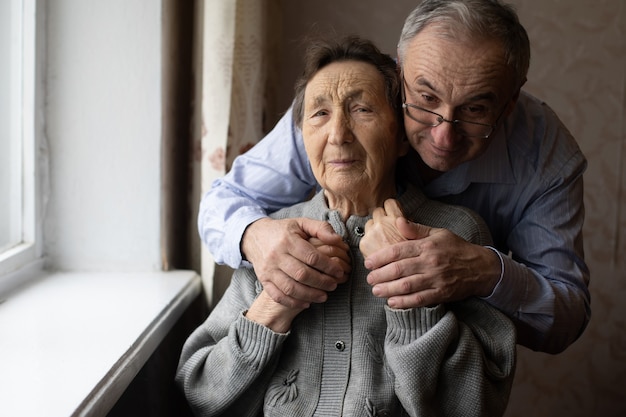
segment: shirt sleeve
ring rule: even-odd
[[[509,151],[516,181],[502,198],[483,215],[490,224],[496,246],[503,254],[504,274],[494,291],[486,300],[513,319],[518,329],[518,342],[531,349],[551,353],[558,353],[564,350],[582,334],[591,317],[589,285],[590,273],[584,259],[583,238],[584,208],[583,175],[587,166],[587,161],[572,136],[546,104],[529,102],[521,108],[509,131]]]
[[[504,266],[504,275],[491,295],[484,299],[511,317],[517,325],[519,343],[534,350],[550,353],[560,353],[582,334],[591,317],[589,285],[589,271],[584,259],[582,228],[584,217],[582,173],[586,165],[579,163],[580,156],[571,159],[572,166],[564,168],[562,175],[526,206],[524,213],[507,238],[510,256],[503,256]]]
[[[291,108],[289,109],[271,132],[249,151],[235,159],[231,170],[223,177],[215,181],[201,200],[198,218],[198,230],[202,240],[219,264],[227,264],[234,269],[244,265],[240,248],[241,238],[248,225],[272,212],[284,207],[303,201],[317,184],[310,167],[304,147],[300,130],[293,124]]]

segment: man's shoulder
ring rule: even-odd
[[[548,144],[552,145],[556,145],[578,149],[578,145],[575,139],[568,129],[556,113],[547,103],[527,92],[521,91],[513,113],[504,125],[507,131],[507,141],[510,143],[533,145],[537,147]],[[534,139],[529,142],[529,138]]]
[[[548,104],[529,93],[522,91],[514,111],[505,125],[506,132],[508,153],[514,167],[520,163],[529,164],[537,171],[551,171],[555,174],[568,164],[577,166],[585,164],[585,158],[581,151],[579,146],[574,137],[552,108]]]

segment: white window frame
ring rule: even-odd
[[[42,122],[40,101],[42,85],[41,81],[42,44],[40,40],[42,33],[43,2],[39,0],[12,0],[22,7],[14,7],[13,21],[21,22],[21,35],[16,40],[17,44],[21,43],[22,47],[13,48],[11,59],[21,60],[21,81],[15,90],[17,107],[16,116],[21,122],[12,133],[21,137],[20,163],[18,169],[21,173],[21,187],[11,198],[21,199],[21,242],[0,254],[0,290],[7,286],[8,277],[24,269],[41,268],[41,209],[40,186],[41,166],[38,162],[38,145]]]

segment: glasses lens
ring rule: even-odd
[[[429,126],[436,126],[440,124],[440,117],[436,114],[432,113],[420,108],[407,105],[405,107],[407,115],[414,120]]]
[[[454,124],[456,132],[462,135],[469,137],[488,137],[492,131],[492,127],[474,123],[463,121],[458,121]]]
[[[493,129],[491,126],[483,124],[457,120],[458,121],[451,122],[456,132],[461,135],[469,137],[477,137],[486,138],[491,134]],[[410,105],[405,105],[405,111],[410,118],[427,126],[439,126],[443,121],[441,116],[421,108]]]

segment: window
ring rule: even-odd
[[[36,204],[37,170],[36,162],[35,114],[36,108],[35,101],[36,69],[35,65],[36,47],[36,0],[11,0],[0,2],[0,55],[5,60],[0,67],[0,91],[7,92],[0,95],[0,202],[0,276],[14,271],[31,262],[37,258]]]

